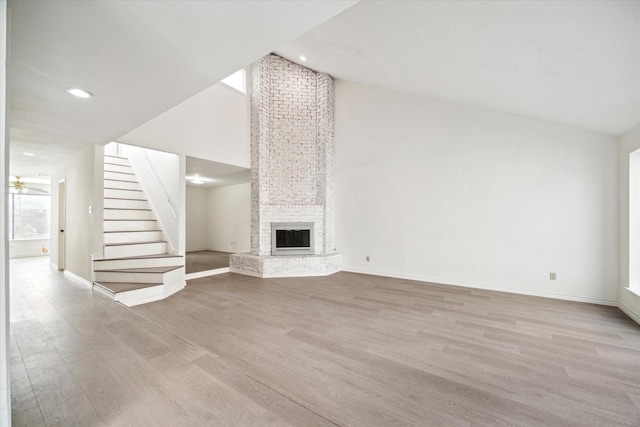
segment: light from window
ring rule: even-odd
[[[50,238],[50,196],[46,195],[11,194],[9,202],[10,217],[9,220],[10,238],[14,240],[27,239]]]
[[[232,88],[233,88],[241,92],[246,94],[246,78],[245,71],[246,70],[242,69],[222,80],[221,82]]]

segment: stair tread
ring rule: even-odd
[[[110,233],[144,233],[155,232],[159,232],[163,231],[159,229],[155,229],[153,230],[125,230],[117,231],[119,230],[113,231],[104,231],[105,234]]]
[[[110,181],[121,182],[134,183],[138,183],[139,185],[139,181],[136,180],[136,181],[127,180],[119,179],[105,178],[104,181]],[[111,171],[106,171],[109,172],[113,172]]]
[[[134,184],[138,185],[141,183],[136,179],[122,179],[126,177],[118,177],[118,179],[106,178],[104,179],[107,181],[121,182],[130,184]],[[120,173],[118,172],[108,172],[111,173]]]
[[[107,172],[120,174],[127,175],[135,175],[135,173],[128,172],[112,171],[104,171]]]
[[[158,221],[155,219],[137,219],[133,218],[135,219],[104,219],[104,221]]]
[[[141,283],[107,282],[94,282],[94,285],[97,285],[104,289],[114,294],[146,288],[160,286],[164,285],[161,283]]]
[[[132,167],[129,165],[123,165],[119,163],[113,163],[106,160],[105,159],[104,164],[109,165],[119,166],[128,167]],[[128,159],[124,159],[120,158],[123,160],[127,160]]]
[[[122,210],[139,211],[151,211],[151,209],[147,208],[118,208],[106,207],[103,209],[108,210]]]
[[[94,262],[105,261],[114,261],[134,259],[144,259],[167,258],[184,258],[184,256],[175,254],[160,254],[156,255],[149,255],[135,256],[115,258],[96,259]]]
[[[104,245],[108,247],[117,246],[122,246],[141,245],[153,244],[162,243],[166,243],[166,241],[150,241],[148,242],[138,242],[118,243],[106,244]]]
[[[173,265],[175,266],[155,267],[143,267],[135,268],[113,269],[95,270],[95,272],[103,272],[126,273],[166,273],[184,267],[183,265]]]
[[[104,157],[108,157],[115,158],[119,159],[128,160],[128,158],[119,156],[116,156],[108,154],[104,154]]]
[[[144,219],[133,218],[127,217],[129,218],[118,218],[120,219],[119,220],[127,221],[139,221],[146,220]],[[108,219],[104,219],[105,223],[107,221],[113,221],[118,219]],[[155,219],[146,219],[148,221],[158,221]],[[126,231],[125,229],[124,231]]]
[[[125,165],[113,163],[109,163],[105,162],[103,171],[106,172],[126,173],[130,173],[128,172],[124,172],[120,170],[114,170],[112,169],[121,168],[127,168],[133,170],[133,168],[129,165]],[[136,173],[132,173],[130,174],[134,174]]]
[[[132,189],[120,188],[108,187],[104,187],[105,190],[112,190],[129,191],[133,191],[142,192],[142,190],[138,189]],[[113,181],[119,181],[117,180],[110,180]],[[125,181],[122,181],[122,182],[126,182]],[[127,182],[129,182],[130,181],[126,181]]]
[[[118,200],[135,201],[148,201],[145,199],[135,199],[127,198],[109,197],[104,197],[105,200]]]

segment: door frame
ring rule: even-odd
[[[58,258],[57,267],[60,272],[66,268],[66,177],[58,181],[58,230],[57,228],[58,236]]]

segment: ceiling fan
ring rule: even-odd
[[[25,194],[31,192],[37,194],[49,194],[49,192],[35,187],[28,187],[24,181],[21,181],[19,176],[16,176],[14,181],[13,177],[10,178],[11,181],[10,186],[10,193],[15,194]]]

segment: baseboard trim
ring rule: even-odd
[[[301,273],[279,274],[266,274],[261,277],[265,278],[283,278],[306,277],[323,277],[331,275],[336,273],[341,270],[336,270],[334,271],[327,271],[315,273]]]
[[[250,272],[252,271],[247,271],[230,267],[230,273],[244,275],[257,278],[264,278],[260,273]]]
[[[93,287],[92,283],[89,281],[67,270],[64,270],[64,276],[85,285],[89,287]]]
[[[382,272],[374,272],[355,269],[342,269],[346,272],[402,279],[434,283],[446,285],[457,286],[510,293],[548,298],[601,305],[612,306],[619,306],[618,302],[614,300],[562,294],[532,290],[519,289],[506,287],[482,284],[471,282],[453,281],[429,277]]]
[[[92,288],[94,291],[106,296],[110,297],[112,299],[114,298],[114,294],[105,289],[101,286],[99,286],[93,285],[93,288]]]
[[[222,274],[231,272],[229,267],[224,267],[226,268],[222,268],[209,270],[199,272],[189,273],[185,275],[185,280],[190,280],[205,277]]]
[[[239,274],[253,277],[266,279],[271,278],[284,278],[307,277],[323,277],[331,275],[336,273],[341,270],[319,272],[317,273],[298,272],[279,274],[265,274],[248,271],[234,268],[230,268],[230,273]]]
[[[622,311],[629,317],[638,324],[640,325],[640,317],[638,317],[635,313],[625,306],[621,304],[618,304],[618,308]]]
[[[128,307],[139,305],[162,300],[185,288],[185,284],[184,282],[167,290],[167,285],[163,285],[131,291],[116,294],[114,300]]]
[[[14,254],[10,254],[10,259],[19,258],[35,257],[46,256],[51,256],[47,253],[38,252],[34,252],[32,253]]]

